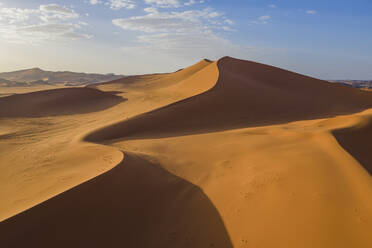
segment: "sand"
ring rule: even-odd
[[[370,144],[372,121],[372,93],[329,83],[265,65],[226,57],[216,62],[204,60],[191,67],[173,73],[135,76],[88,87],[124,99],[106,108],[98,108],[99,102],[90,104],[89,111],[27,117],[21,113],[16,117],[0,118],[0,215],[0,244],[7,247],[260,247],[372,247],[372,190]],[[84,104],[84,99],[75,104]]]

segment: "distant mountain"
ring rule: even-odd
[[[33,68],[31,69],[21,70],[12,72],[8,72],[0,73],[0,86],[6,87],[17,86],[27,86],[48,84],[50,85],[63,83],[67,86],[71,86],[88,85],[88,84],[104,82],[115,80],[124,77],[123,75],[107,74],[94,74],[80,73],[65,71],[60,71],[56,72],[50,71],[45,71],[39,68]]]
[[[353,87],[357,88],[372,89],[372,80],[332,80],[334,81],[330,81],[330,82],[343,84],[344,85]]]

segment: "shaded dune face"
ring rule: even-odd
[[[372,151],[371,147],[372,137],[372,118],[366,118],[360,125],[348,128],[333,131],[333,134],[337,140],[339,144],[359,162],[369,173],[372,177]]]
[[[100,91],[100,90],[88,88],[66,88],[64,89],[57,89],[41,91],[23,94],[19,94],[6,97],[0,98],[0,117],[37,117],[52,116],[88,113],[103,110],[111,107],[125,100],[125,99],[110,93]]]
[[[372,107],[372,93],[330,83],[262,64],[225,57],[218,61],[219,78],[215,86],[211,89],[203,93],[169,105],[106,128],[97,131],[87,136],[86,141],[98,141],[114,139],[135,137],[142,138],[146,137],[150,138],[165,137],[200,133],[264,125],[284,123],[293,121],[329,117],[337,115],[357,112]]]
[[[233,247],[219,214],[212,203],[200,188],[182,179],[171,174],[156,164],[134,154],[125,155],[124,161],[113,169],[99,176],[24,212],[0,223],[0,243],[2,247],[125,247],[129,248],[148,247],[222,247],[226,248]]]

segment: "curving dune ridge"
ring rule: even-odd
[[[91,85],[85,89],[111,94],[126,100],[100,111],[46,118],[8,118],[0,121],[0,191],[0,199],[10,199],[10,203],[0,207],[0,217],[5,219],[0,225],[0,245],[7,247],[150,247],[246,247],[311,248],[348,247],[368,248],[372,247],[372,180],[367,171],[370,165],[369,146],[372,112],[372,93],[329,83],[266,65],[226,57],[216,62],[203,60],[192,66],[173,73],[133,76],[106,83]],[[117,164],[118,154],[124,152],[124,159]],[[1,165],[13,163],[11,167]],[[76,107],[83,103],[76,101]],[[40,159],[49,155],[47,160]]]
[[[357,112],[372,107],[371,93],[326,82],[262,64],[225,57],[218,61],[218,80],[213,88],[203,93],[155,110],[106,128],[91,134],[86,139],[90,141],[96,141],[119,138],[126,138],[131,136],[140,137],[159,137],[200,133],[240,128],[244,127],[275,124],[293,121],[329,117],[337,115]]]

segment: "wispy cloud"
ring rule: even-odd
[[[130,0],[108,0],[110,1],[106,3],[111,9],[118,10],[123,8],[128,9],[132,9],[136,7],[136,5],[134,1]]]
[[[176,8],[185,7],[197,4],[203,3],[206,1],[204,0],[89,0],[88,3],[92,5],[104,4],[104,5],[108,6],[112,9],[116,10],[123,9],[134,9],[135,7],[143,2],[146,4],[150,5],[157,8]]]
[[[145,33],[138,36],[132,43],[136,45],[124,45],[122,50],[126,53],[138,52],[140,54],[146,53],[151,54],[158,53],[184,57],[195,57],[201,54],[205,56],[213,56],[227,54],[231,54],[231,51],[237,51],[239,48],[227,39],[222,37],[219,33],[235,31],[231,26],[235,23],[222,13],[209,8],[198,10],[174,11],[160,11],[156,7],[144,8],[146,15],[115,19],[112,21],[114,25],[119,27],[124,30],[139,31]]]
[[[178,8],[184,6],[189,6],[200,3],[204,3],[204,0],[186,0],[188,1],[180,0],[146,0],[144,1],[148,4],[150,4],[159,8]]]
[[[310,15],[313,15],[319,13],[315,10],[306,10],[306,13]]]
[[[73,9],[68,7],[55,4],[48,4],[46,5],[40,5],[39,8],[34,9],[20,8],[10,8],[0,7],[0,36],[11,42],[22,42],[35,43],[47,40],[70,39],[82,39],[91,38],[91,36],[80,31],[83,25],[79,22],[80,15]]]
[[[160,12],[155,8],[146,8],[145,10],[149,14],[142,16],[136,16],[128,18],[121,18],[112,20],[113,24],[126,30],[131,30],[140,31],[148,33],[162,32],[165,33],[174,32],[176,33],[193,32],[191,33],[208,31],[221,28],[220,23],[221,20],[217,20],[223,15],[220,13],[211,9],[197,10],[191,10],[178,12],[174,11],[170,12]]]
[[[268,22],[271,18],[271,16],[269,15],[264,15],[259,17],[255,20],[250,22],[252,23],[250,24],[267,24]]]

